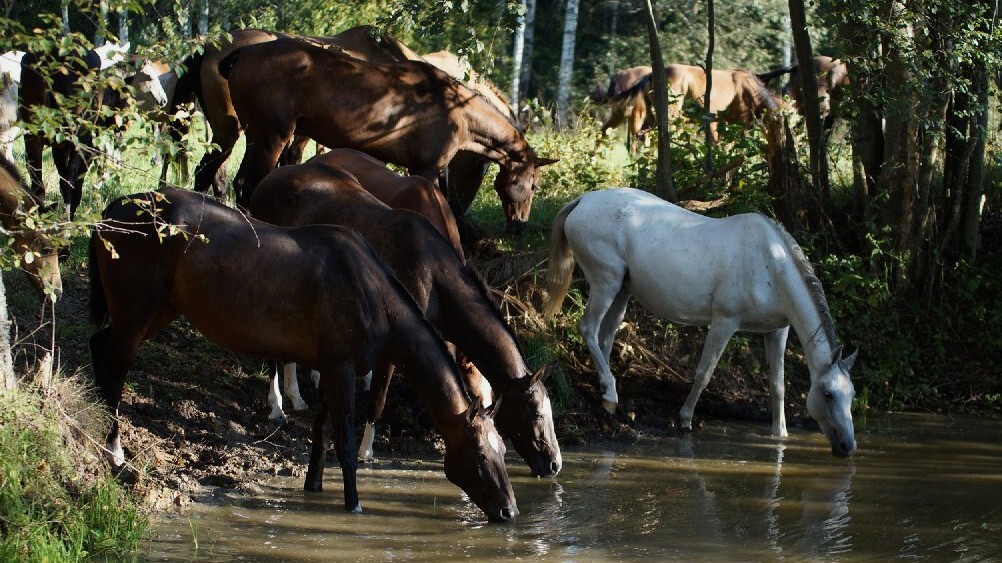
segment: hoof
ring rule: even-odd
[[[304,411],[309,409],[308,405],[305,401],[301,400],[297,402],[294,401],[293,405],[293,409],[296,411]]]
[[[354,505],[356,506],[350,508],[346,506],[346,512],[358,514],[362,513],[362,508],[359,504]]]
[[[602,401],[603,408],[610,414],[615,414],[618,404],[604,399]]]
[[[268,419],[276,424],[280,426],[285,424],[288,421],[283,411],[278,410],[273,412],[269,415]]]

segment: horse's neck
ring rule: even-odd
[[[786,281],[788,297],[790,301],[789,321],[802,344],[812,379],[830,364],[836,344],[833,331],[828,329],[832,326],[831,318],[823,315],[815,301],[818,297],[813,294],[799,269],[794,266]]]
[[[505,380],[516,379],[530,373],[523,359],[513,333],[509,330],[498,312],[489,301],[489,297],[468,285],[457,291],[439,292],[445,294],[443,304],[443,322],[451,324],[450,340],[460,348],[474,363],[493,385]],[[476,295],[469,294],[476,291]]]
[[[463,109],[463,116],[465,120],[469,138],[463,149],[478,154],[496,162],[510,159],[514,155],[522,153],[528,149],[528,145],[522,135],[515,126],[487,101],[478,95],[472,95]]]
[[[440,428],[457,415],[466,411],[470,404],[470,400],[461,380],[455,363],[448,354],[442,342],[436,338],[433,327],[427,322],[414,319],[410,322],[398,322],[394,324],[396,332],[391,344],[393,350],[389,352],[394,362],[400,364],[406,372],[407,380],[412,388],[417,394],[433,419]]]

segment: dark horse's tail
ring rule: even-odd
[[[184,69],[184,73],[178,78],[173,96],[166,109],[166,115],[171,116],[175,115],[179,106],[190,103],[196,100],[204,107],[204,103],[201,79],[201,68],[204,58],[204,53],[198,52],[192,54],[185,58],[179,66]],[[183,146],[177,156],[175,163],[179,171],[180,183],[187,184],[188,178],[188,152]],[[190,119],[187,119],[184,128],[172,120],[168,127],[172,142],[176,145],[180,143],[185,130],[190,127]],[[165,183],[170,160],[165,158],[161,175],[161,182]]]
[[[229,75],[240,56],[241,48],[237,48],[225,56],[218,64],[218,71],[222,77],[228,80],[229,79]]]
[[[103,326],[109,318],[109,312],[99,268],[97,264],[97,245],[102,244],[99,233],[95,230],[91,236],[89,252],[89,262],[90,294],[89,305],[91,322],[98,327]]]
[[[633,85],[630,87],[617,92],[613,93],[607,97],[607,102],[616,102],[634,97],[643,94],[652,88],[652,79],[653,73],[649,73],[640,79]]]
[[[798,66],[796,65],[786,67],[778,68],[767,72],[754,74],[762,83],[767,85],[770,81],[779,76],[796,73]]]

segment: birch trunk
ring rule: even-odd
[[[556,106],[557,127],[563,128],[567,126],[569,102],[571,86],[578,14],[578,0],[567,0],[566,4],[565,21],[558,79]]]
[[[515,115],[519,115],[520,86],[521,88],[520,80],[522,72],[524,47],[525,43],[526,19],[527,8],[525,0],[521,1],[522,13],[518,18],[513,41],[513,57],[511,87],[509,92],[510,98],[510,105]]]
[[[5,286],[2,279],[2,271],[0,271],[0,377],[2,377],[4,384],[4,389],[11,390],[17,387],[17,380],[13,370],[10,335],[11,325],[9,320]]]

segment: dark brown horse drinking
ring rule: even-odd
[[[424,62],[408,61],[384,65],[365,62],[296,40],[281,39],[236,49],[219,63],[219,73],[229,80],[230,94],[238,116],[247,129],[248,147],[243,166],[247,175],[239,200],[248,201],[257,183],[277,164],[280,155],[294,134],[306,135],[326,147],[349,147],[359,149],[384,161],[407,167],[411,172],[436,181],[459,149],[474,152],[501,165],[494,185],[501,197],[509,232],[520,233],[527,222],[534,192],[539,186],[539,167],[554,161],[537,157],[517,127],[482,97],[438,69]]]
[[[354,378],[382,358],[408,366],[408,378],[444,437],[446,449],[444,466],[447,477],[463,489],[491,521],[508,521],[518,512],[504,463],[504,449],[488,413],[472,402],[443,343],[402,286],[364,240],[348,229],[328,225],[286,229],[257,221],[197,193],[172,188],[118,199],[106,209],[102,225],[91,238],[91,315],[97,323],[111,322],[92,336],[90,344],[96,380],[110,411],[117,413],[125,377],[140,345],[182,314],[207,338],[233,351],[264,358],[293,360],[319,370],[322,402],[313,430],[313,443],[305,490],[321,491],[327,422],[333,427],[335,448],[342,469],[346,510],[360,511],[355,478]],[[106,442],[114,465],[125,463],[116,421]]]
[[[49,238],[33,229],[28,229],[24,223],[22,214],[40,204],[30,195],[18,170],[4,155],[0,154],[0,223],[11,235],[10,249],[18,256],[21,267],[37,292],[44,297],[50,290],[52,297],[58,299],[61,295],[62,287],[57,255]]]
[[[562,461],[553,426],[552,411],[543,380],[551,369],[545,368],[533,373],[527,366],[515,335],[491,300],[481,279],[471,267],[462,263],[448,243],[425,219],[409,211],[392,210],[364,190],[351,175],[327,163],[328,154],[323,154],[304,164],[279,167],[267,176],[256,189],[249,208],[255,217],[279,225],[337,224],[356,229],[369,241],[409,291],[429,320],[479,368],[500,398],[496,419],[502,434],[508,436],[535,475],[554,475],[561,469]],[[383,410],[386,391],[395,361],[389,357],[373,374],[374,401],[367,420],[374,423]]]

